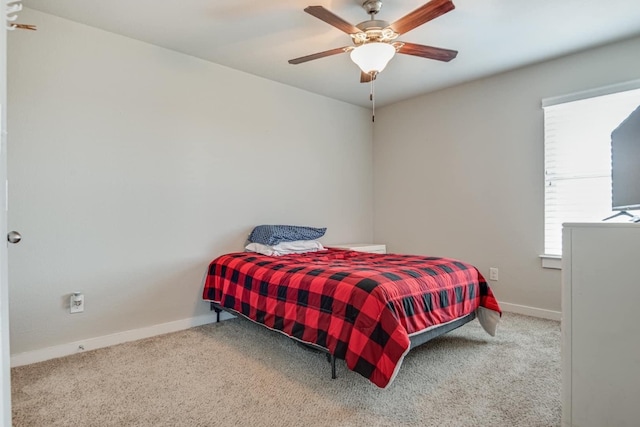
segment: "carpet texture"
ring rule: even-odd
[[[407,356],[396,378],[388,389],[379,389],[361,376],[348,370],[342,360],[337,361],[337,380],[330,379],[330,366],[324,355],[308,350],[282,335],[242,319],[236,319],[12,369],[12,398],[14,426],[367,426],[560,426],[560,326],[558,322],[505,313],[495,338],[486,335],[477,320],[411,351]]]

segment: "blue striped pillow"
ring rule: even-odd
[[[326,232],[326,228],[318,228],[303,226],[279,225],[261,225],[254,228],[248,238],[249,242],[256,243],[260,243],[266,245],[276,245],[281,242],[285,241],[314,240],[323,236]]]

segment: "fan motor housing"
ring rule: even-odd
[[[390,24],[386,21],[382,20],[368,20],[360,23],[355,26],[365,32],[368,30],[381,30],[388,27],[389,25]]]

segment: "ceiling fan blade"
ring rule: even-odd
[[[322,6],[310,6],[306,8],[305,7],[304,11],[327,23],[348,34],[354,34],[362,31],[358,28],[334,14]]]
[[[458,52],[454,50],[445,49],[436,47],[404,42],[404,44],[399,48],[398,53],[407,54],[440,61],[449,62],[457,56]]]
[[[392,23],[389,27],[399,34],[403,34],[419,26],[444,14],[454,9],[455,7],[451,0],[431,0],[429,2]]]
[[[366,83],[370,82],[376,78],[376,75],[374,75],[367,73],[361,71],[360,80],[361,83]]]
[[[317,59],[337,54],[343,53],[349,50],[350,46],[342,47],[320,52],[305,56],[289,60],[288,62],[291,64],[298,64]]]
[[[36,25],[28,24],[11,23],[10,25],[9,23],[9,27],[15,29],[23,29],[35,31],[37,30]]]

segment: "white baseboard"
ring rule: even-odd
[[[212,323],[216,320],[212,313],[205,315],[156,325],[78,341],[26,352],[11,355],[11,367],[21,366],[66,356],[85,351],[93,350],[132,341],[187,329],[205,324]],[[561,312],[508,303],[500,302],[502,311],[559,321],[561,320]],[[221,321],[235,317],[226,312],[221,312]]]
[[[44,361],[73,354],[84,351],[88,351],[155,336],[187,329],[201,325],[215,322],[215,313],[209,314],[151,326],[78,341],[11,355],[10,363],[11,367],[15,367]],[[225,312],[221,312],[221,320],[235,317]]]
[[[508,312],[525,315],[552,320],[561,321],[561,317],[562,313],[559,311],[555,311],[520,305],[502,302],[498,303],[504,312]]]

